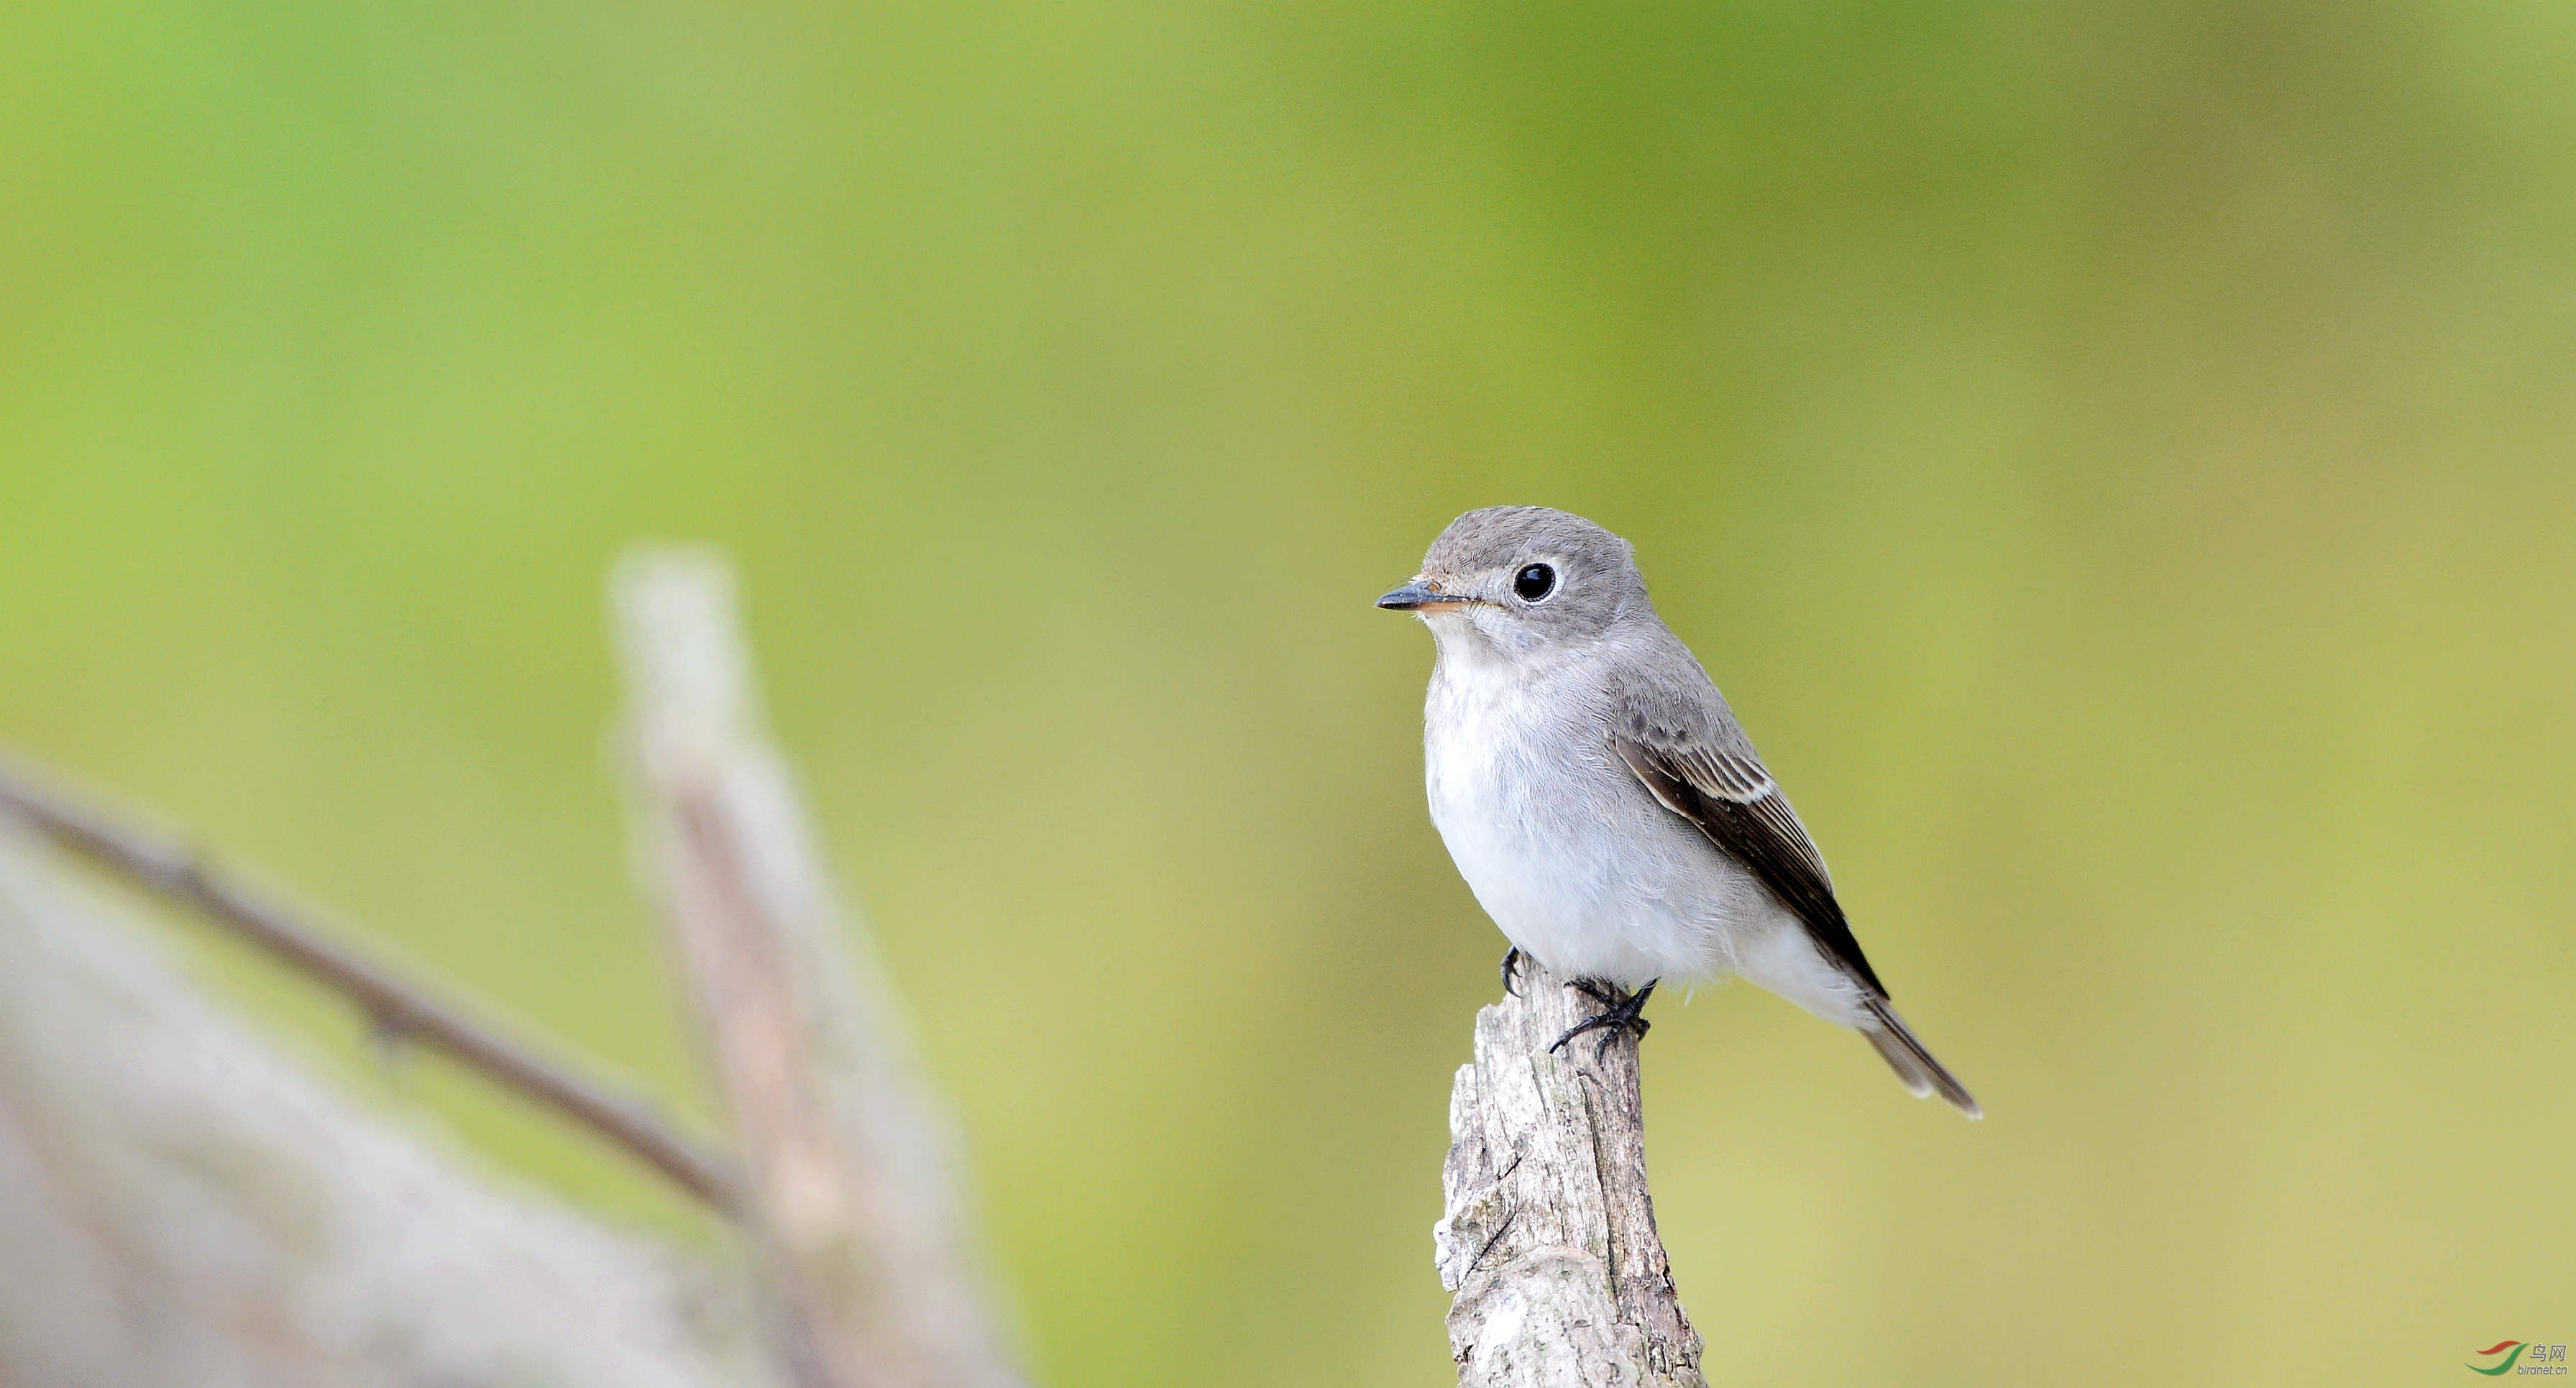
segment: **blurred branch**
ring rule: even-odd
[[[1594,1032],[1551,1054],[1548,1045],[1595,1008],[1590,999],[1541,969],[1526,967],[1516,995],[1479,1010],[1474,1061],[1457,1072],[1449,1109],[1453,1141],[1443,1172],[1445,1211],[1433,1234],[1442,1285],[1456,1294],[1447,1322],[1461,1388],[1706,1388],[1698,1363],[1702,1345],[1679,1303],[1655,1224],[1645,1169],[1637,1044],[1625,1033],[1602,1049]]]
[[[603,1137],[720,1211],[733,1212],[739,1204],[733,1178],[723,1162],[668,1126],[646,1101],[591,1080],[480,1023],[411,982],[345,948],[280,904],[219,876],[201,856],[175,840],[123,823],[0,764],[0,815],[14,814],[47,838],[136,883],[197,910],[204,917],[355,1002],[381,1034],[430,1046]]]
[[[482,1385],[486,1388],[748,1388],[763,1383],[752,1309],[737,1269],[616,1230],[543,1197],[501,1188],[444,1156],[414,1130],[349,1101],[208,1000],[164,955],[134,913],[84,879],[17,818],[0,813],[0,1384],[196,1388],[212,1385]]]
[[[637,867],[662,901],[746,1161],[746,1225],[765,1253],[782,1351],[797,1380],[809,1388],[1012,1388],[1020,1382],[984,1298],[959,1176],[963,1166],[952,1125],[920,1077],[889,989],[866,941],[841,916],[784,762],[769,742],[725,566],[707,553],[655,551],[631,555],[613,578],[614,613],[631,701],[622,744],[630,765]]]

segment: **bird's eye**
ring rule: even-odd
[[[1514,590],[1524,601],[1534,603],[1541,601],[1554,591],[1557,581],[1556,571],[1548,564],[1531,564],[1519,571],[1514,580]]]

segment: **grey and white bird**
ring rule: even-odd
[[[1606,1008],[1557,1042],[1597,1027],[1645,1029],[1639,1011],[1659,981],[1698,982],[1739,975],[1826,1020],[1862,1033],[1917,1097],[1936,1093],[1973,1119],[1980,1106],[1902,1021],[1854,936],[1821,855],[1704,668],[1655,612],[1628,542],[1580,516],[1540,507],[1494,507],[1462,514],[1433,542],[1419,573],[1376,605],[1420,616],[1437,642],[1425,713],[1426,777],[1431,815],[1463,878],[1513,946],[1502,966],[1507,989],[1522,956],[1584,985]]]

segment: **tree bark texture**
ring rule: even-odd
[[[1433,1232],[1439,1274],[1455,1297],[1447,1322],[1461,1388],[1706,1388],[1698,1363],[1703,1344],[1680,1307],[1657,1231],[1646,1177],[1636,1035],[1590,1032],[1551,1054],[1551,1042],[1602,1006],[1561,978],[1524,965],[1515,995],[1479,1010],[1473,1062],[1458,1070],[1449,1107],[1453,1142],[1443,1171],[1445,1214]]]

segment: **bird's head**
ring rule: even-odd
[[[1453,521],[1432,544],[1419,572],[1403,586],[1378,598],[1377,606],[1420,616],[1444,648],[1506,655],[1537,652],[1588,642],[1630,616],[1653,613],[1628,543],[1604,528],[1571,513],[1538,507],[1515,506],[1472,510]]]

